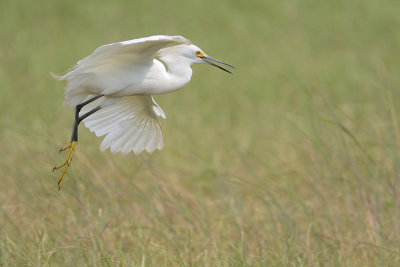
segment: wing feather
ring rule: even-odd
[[[112,153],[122,152],[123,154],[133,151],[136,155],[145,150],[150,153],[157,149],[161,149],[163,146],[162,132],[158,117],[165,118],[165,114],[161,107],[156,103],[151,95],[136,95],[122,98],[119,102],[105,107],[84,120],[85,126],[98,136],[106,135],[101,145],[100,149],[103,151],[109,148]]]
[[[107,44],[99,47],[89,56],[83,59],[78,62],[78,66],[83,65],[95,63],[100,60],[109,59],[113,56],[115,57],[128,55],[135,57],[135,55],[140,57],[140,62],[146,62],[151,63],[154,57],[158,50],[167,45],[171,43],[175,43],[190,44],[190,40],[187,39],[181,36],[176,36],[157,35],[125,41]]]

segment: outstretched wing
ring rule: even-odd
[[[157,149],[163,148],[163,136],[158,117],[166,118],[165,114],[161,107],[156,103],[151,95],[137,95],[133,96],[124,97],[117,103],[103,108],[84,120],[85,126],[98,136],[106,135],[101,145],[100,149],[103,151],[110,148],[112,153],[121,152],[125,154],[131,151],[138,154],[145,150],[150,153]]]
[[[169,44],[174,43],[190,44],[189,40],[181,36],[175,36],[158,35],[114,43],[99,46],[91,55],[77,62],[77,67],[87,67],[91,65],[97,65],[99,61],[103,61],[127,59],[132,59],[143,64],[147,63],[151,63],[158,50]]]

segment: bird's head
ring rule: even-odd
[[[213,62],[217,62],[223,64],[232,68],[236,68],[235,67],[227,63],[209,56],[205,53],[198,47],[192,44],[181,44],[183,45],[178,45],[162,49],[159,52],[161,58],[168,58],[172,57],[177,60],[188,63],[190,65],[196,63],[206,63],[210,65],[214,66],[227,72],[232,74],[232,72],[219,65],[218,65]]]

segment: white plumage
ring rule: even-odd
[[[119,97],[128,95],[158,93],[150,90],[160,87],[165,87],[160,82],[168,83],[168,77],[163,64],[155,58],[160,49],[169,44],[174,43],[190,44],[189,40],[181,36],[166,36],[158,35],[145,38],[141,38],[128,41],[107,44],[99,47],[89,56],[77,62],[77,65],[69,72],[63,76],[56,77],[59,79],[68,81],[65,90],[65,101],[67,105],[72,108],[86,99],[90,95],[104,94],[108,97],[114,96]]]
[[[231,65],[207,56],[201,49],[194,45],[187,39],[181,36],[172,36],[158,35],[149,37],[114,43],[101,46],[94,51],[91,55],[79,61],[73,69],[63,76],[55,76],[60,80],[66,80],[65,97],[65,104],[71,108],[99,94],[104,96],[89,104],[85,105],[79,113],[80,117],[97,107],[100,109],[83,120],[85,126],[98,136],[106,136],[101,145],[102,152],[109,148],[114,153],[118,152],[127,153],[131,151],[138,154],[145,150],[150,153],[163,147],[163,139],[162,132],[158,118],[166,118],[165,113],[155,101],[151,95],[168,93],[180,89],[191,80],[192,71],[190,65],[194,63],[207,63],[228,71],[210,61],[215,61],[232,67]],[[176,43],[179,45],[169,47],[165,46]]]
[[[103,151],[110,148],[112,153],[121,152],[125,154],[131,151],[138,154],[145,150],[150,153],[157,149],[163,148],[163,136],[158,117],[165,119],[166,117],[164,112],[158,104],[156,103],[151,95],[139,95],[137,96],[125,97],[115,104],[104,107],[84,120],[84,125],[98,136],[102,136],[107,135],[102,142],[100,149]],[[80,111],[84,114],[90,107]]]

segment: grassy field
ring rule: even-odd
[[[400,2],[395,0],[319,1],[315,0],[161,1],[51,1],[1,0],[0,8],[0,266],[400,266],[400,33]],[[177,93],[155,97],[168,116],[162,123],[165,139],[165,148],[152,154],[124,155],[98,151],[101,140],[84,128],[80,127],[80,143],[68,176],[61,191],[57,191],[57,175],[50,170],[65,158],[57,149],[69,141],[74,112],[63,105],[63,84],[54,80],[49,73],[61,74],[101,44],[147,36],[155,34],[180,34],[190,39],[208,54],[237,66],[236,74],[230,75],[206,65],[195,65],[192,82]]]

